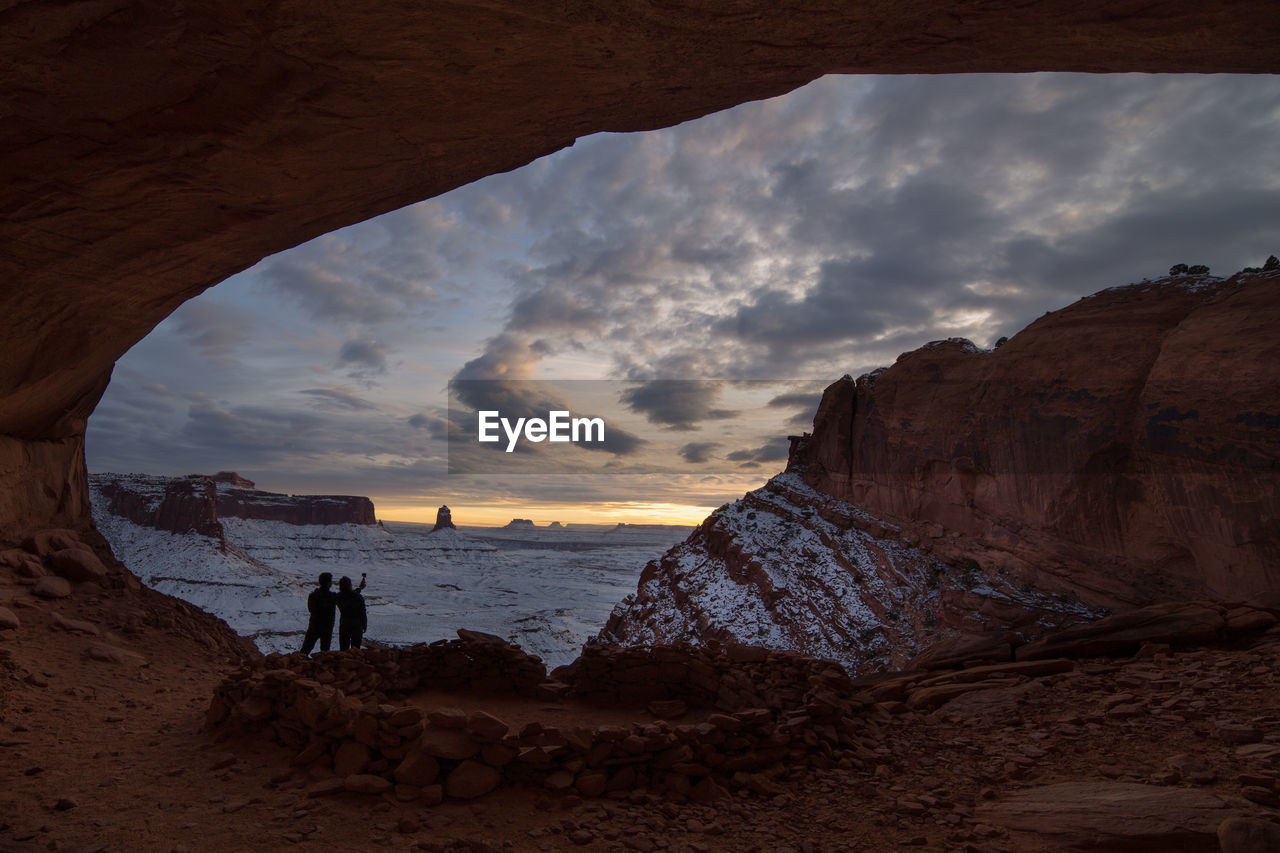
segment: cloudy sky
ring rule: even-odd
[[[929,340],[963,335],[983,346],[1096,289],[1163,275],[1172,263],[1206,264],[1225,276],[1280,249],[1280,77],[1212,75],[973,75],[825,78],[781,98],[756,102],[659,132],[587,136],[568,150],[272,256],[184,305],[123,358],[88,430],[89,470],[179,474],[234,469],[274,491],[369,494],[383,519],[424,520],[446,501],[462,523],[493,523],[520,516],[546,521],[695,521],[783,468],[787,434],[800,431],[825,383],[883,365]],[[609,447],[566,459],[538,447],[541,467],[479,474],[449,466],[450,379],[510,381],[548,400],[591,409],[617,428]],[[576,400],[561,380],[595,380],[590,401]]]

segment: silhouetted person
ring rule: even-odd
[[[332,581],[332,573],[325,572],[318,576],[318,588],[310,593],[308,600],[309,622],[302,649],[303,655],[309,655],[318,639],[321,651],[329,651],[331,646],[337,596],[331,589]]]
[[[339,591],[336,597],[339,619],[338,629],[340,650],[347,650],[351,648],[360,648],[363,634],[367,627],[367,614],[365,602],[360,592],[366,584],[363,576],[359,588],[353,589],[351,579],[345,576],[339,580]]]

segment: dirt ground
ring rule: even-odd
[[[783,792],[770,798],[746,793],[708,805],[678,804],[644,792],[621,799],[588,800],[532,789],[504,789],[477,801],[433,806],[353,793],[314,799],[306,791],[316,779],[289,767],[290,754],[256,736],[231,738],[201,728],[214,686],[237,665],[230,647],[212,621],[155,594],[81,586],[68,598],[49,600],[33,596],[30,585],[12,580],[0,585],[0,605],[19,617],[19,628],[0,630],[0,849],[65,851],[408,850],[875,851],[909,846],[936,851],[1061,849],[1062,840],[1023,832],[990,808],[1021,792],[1066,781],[1133,782],[1240,799],[1265,820],[1275,819],[1280,776],[1280,634],[1264,634],[1248,648],[1192,650],[1144,659],[1079,661],[1076,670],[964,695],[935,710],[907,711],[898,706],[868,725],[862,750],[830,770],[776,768],[774,775]],[[535,702],[423,693],[416,703],[487,711],[511,722],[627,722],[627,713]]]

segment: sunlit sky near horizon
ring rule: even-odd
[[[638,134],[597,134],[527,166],[322,237],[265,260],[185,304],[123,358],[88,428],[89,470],[178,474],[235,470],[275,492],[369,494],[383,519],[425,521],[445,502],[461,524],[494,524],[519,516],[546,522],[694,522],[783,469],[787,435],[803,430],[823,384],[875,368],[930,340],[962,335],[983,346],[1097,289],[1164,275],[1172,263],[1205,264],[1225,276],[1280,250],[1280,79],[1271,76],[1035,74],[824,78],[783,97],[753,103],[664,130]],[[617,407],[641,440],[594,455],[615,473],[516,476],[449,474],[445,464],[446,385],[453,379],[607,379],[635,392]],[[748,405],[724,382],[702,382],[700,394],[645,394],[646,382],[657,380],[773,380],[777,387]]]

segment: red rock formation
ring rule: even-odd
[[[931,343],[856,381],[846,376],[828,388],[816,414],[813,434],[793,439],[788,472],[713,514],[684,542],[645,568],[635,593],[616,606],[600,637],[629,645],[686,640],[736,642],[795,650],[841,662],[854,673],[900,665],[926,645],[933,661],[1008,658],[1012,646],[1105,609],[1188,597],[1261,598],[1280,589],[1280,353],[1280,274],[1167,280],[1104,291],[1041,318],[994,352],[961,340]]]
[[[219,489],[217,496],[217,511],[220,516],[277,521],[298,525],[355,524],[372,525],[377,523],[374,506],[369,498],[361,496],[329,495],[288,495],[248,489]]]
[[[180,478],[151,478],[139,477],[115,478],[109,476],[93,478],[99,491],[110,500],[107,510],[113,514],[128,518],[136,524],[177,533],[192,531],[221,539],[224,531],[218,521],[216,506],[217,492],[215,483],[208,478],[197,475]]]
[[[181,303],[261,258],[337,228],[527,163],[591,133],[667,126],[740,103],[785,92],[826,73],[920,73],[1033,70],[1274,72],[1280,67],[1271,37],[1280,25],[1280,7],[1269,0],[1110,5],[1105,12],[1067,0],[933,3],[874,0],[819,9],[799,3],[524,2],[424,4],[399,0],[316,5],[239,0],[210,7],[108,3],[88,6],[24,3],[0,11],[6,119],[0,126],[0,275],[6,344],[0,351],[0,530],[87,523],[83,425],[104,388],[115,360]]]
[[[110,500],[107,511],[128,518],[136,524],[179,533],[192,531],[222,539],[223,531],[219,519],[228,517],[277,521],[298,525],[327,524],[373,524],[377,522],[373,505],[369,498],[360,496],[295,496],[227,486],[231,479],[195,475],[179,478],[105,474],[91,476],[95,488]],[[234,479],[248,482],[233,474]]]
[[[854,504],[902,529],[904,541],[930,542],[934,554],[953,562],[974,558],[985,567],[1005,569],[1045,589],[1076,593],[1088,602],[1115,607],[1188,596],[1248,597],[1280,587],[1280,344],[1280,276],[1242,273],[1227,281],[1182,278],[1107,290],[1040,318],[995,352],[982,351],[961,341],[935,343],[901,356],[892,367],[830,385],[816,415],[813,436],[794,442],[790,464],[816,489]]]
[[[977,568],[949,566],[923,548],[902,544],[901,530],[848,503],[817,492],[791,471],[713,513],[682,543],[645,567],[635,593],[616,605],[599,636],[605,642],[633,646],[681,642],[738,644],[789,650],[839,662],[855,675],[903,665],[923,648],[944,639],[983,634],[986,647],[1004,645],[996,659],[1009,659],[1011,638],[1037,636],[1047,628],[1074,624],[1097,615],[1075,601],[1023,589],[1011,578]]]
[[[221,471],[209,478],[216,483],[225,483],[238,488],[251,489],[255,489],[255,483],[247,478],[242,477],[235,472]]]
[[[443,529],[456,529],[451,517],[451,512],[447,506],[443,505],[438,510],[436,522],[433,527],[432,532]]]

